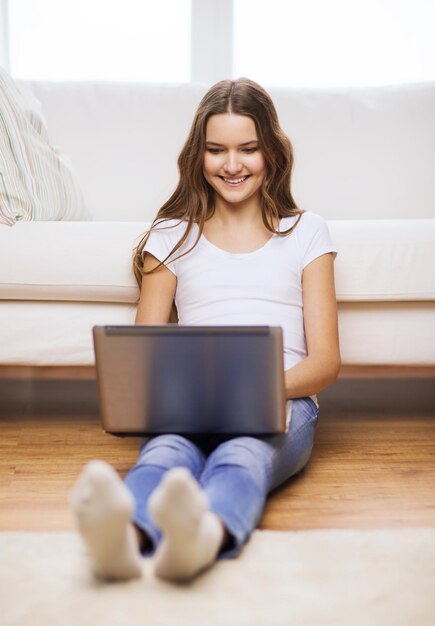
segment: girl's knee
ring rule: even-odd
[[[212,475],[222,471],[238,471],[252,477],[255,482],[263,485],[267,483],[271,470],[271,460],[269,451],[262,440],[247,436],[234,438],[220,444],[208,458],[204,474],[205,481]]]
[[[260,440],[254,437],[243,436],[230,439],[220,444],[210,456],[209,462],[232,463],[240,463],[249,465],[256,462],[261,462],[263,457],[266,452],[264,443]]]
[[[157,465],[168,469],[177,466],[189,467],[192,471],[197,471],[197,466],[203,462],[203,458],[202,454],[195,444],[184,437],[180,435],[170,434],[163,434],[150,439],[142,449],[139,455],[137,465]]]

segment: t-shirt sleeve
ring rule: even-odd
[[[178,240],[174,231],[177,230],[170,224],[165,224],[154,227],[151,231],[143,250],[143,254],[147,252],[153,255],[158,260],[162,262],[165,261],[165,265],[169,269],[176,275],[176,261],[170,259],[165,260],[173,249]]]
[[[328,225],[324,218],[314,213],[306,212],[301,219],[301,228],[299,232],[299,236],[301,251],[301,267],[303,269],[314,260],[323,254],[332,252],[334,260],[337,254],[337,250],[332,241]]]

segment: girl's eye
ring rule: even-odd
[[[208,150],[206,151],[214,155],[223,153],[224,150],[220,148],[213,148],[209,147],[205,149]],[[256,147],[251,147],[253,148],[246,148],[242,150],[243,153],[248,154],[252,154],[256,152],[260,148]]]

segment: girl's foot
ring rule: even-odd
[[[162,578],[174,580],[185,580],[191,578],[214,562],[224,539],[225,533],[224,528],[218,517],[208,509],[207,501],[198,484],[187,469],[181,468],[174,468],[165,475],[151,496],[149,502],[149,510],[155,521],[159,525],[163,536],[155,555],[155,574]]]
[[[79,530],[86,544],[93,562],[95,573],[103,578],[112,579],[129,579],[141,576],[141,558],[134,530],[131,520],[134,504],[132,496],[114,469],[104,461],[92,461],[85,466],[71,493],[70,500],[76,519]]]

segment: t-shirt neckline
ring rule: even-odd
[[[258,248],[249,252],[231,252],[224,249],[209,241],[206,236],[202,232],[200,239],[203,243],[203,244],[212,249],[223,255],[231,257],[239,257],[237,258],[249,257],[260,253],[266,249],[270,245],[272,241],[277,235],[274,233],[272,233],[268,240],[261,246]],[[282,222],[284,218],[280,218],[280,229],[281,231]]]

